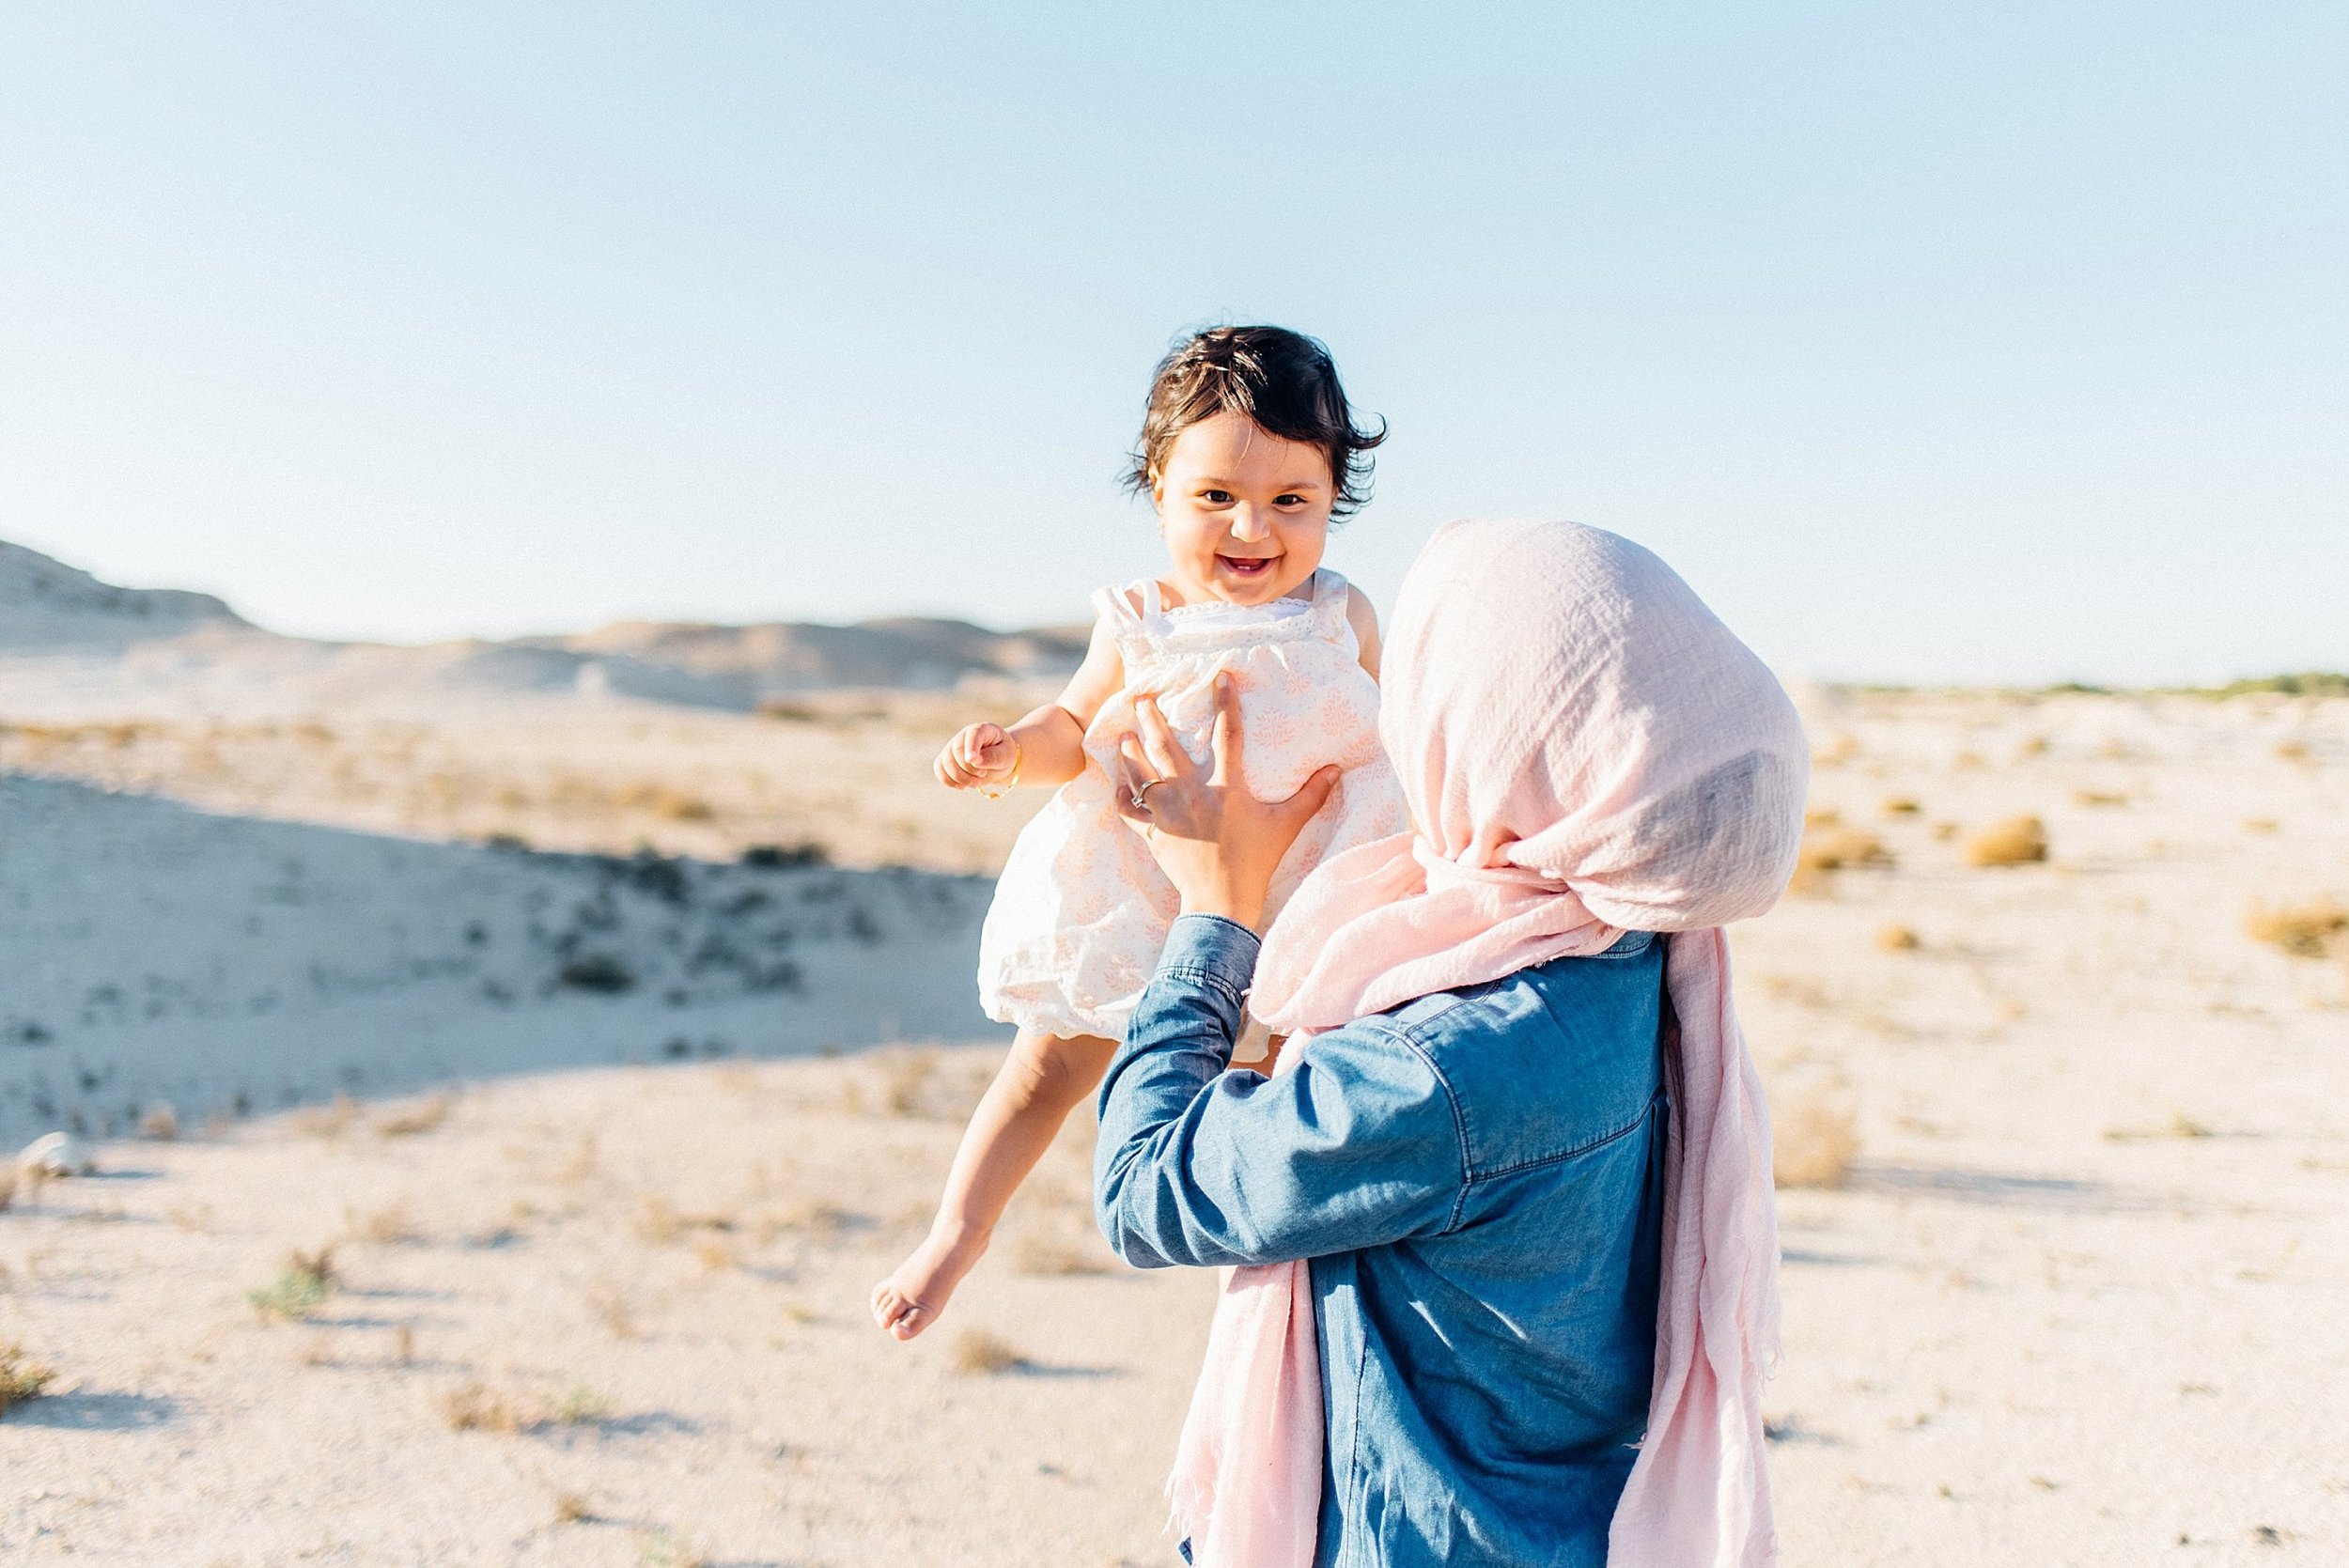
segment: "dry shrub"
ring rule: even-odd
[[[639,1560],[644,1568],[709,1568],[709,1559],[698,1546],[662,1527],[638,1536]]]
[[[574,1383],[567,1390],[552,1413],[552,1420],[559,1425],[589,1425],[608,1420],[612,1412],[610,1402],[583,1384]]]
[[[292,1250],[278,1275],[268,1285],[247,1292],[247,1298],[263,1321],[303,1319],[323,1303],[341,1281],[333,1260],[333,1246],[327,1245],[306,1253],[299,1250]]]
[[[720,1272],[737,1265],[740,1260],[739,1250],[732,1243],[714,1236],[701,1238],[693,1246],[694,1256],[707,1272]]]
[[[638,784],[622,789],[615,798],[619,807],[645,811],[666,821],[711,821],[717,815],[714,808],[704,799],[664,784]]]
[[[1781,1188],[1836,1188],[1845,1185],[1859,1148],[1855,1114],[1849,1106],[1816,1095],[1793,1101],[1773,1121],[1773,1164],[1775,1184]]]
[[[1967,841],[1965,851],[1968,863],[1977,867],[2000,867],[2045,862],[2048,857],[2048,841],[2044,824],[2036,815],[2019,815],[1993,825]]]
[[[330,1140],[339,1138],[351,1125],[358,1113],[358,1107],[348,1094],[338,1092],[329,1106],[303,1111],[293,1120],[296,1129],[309,1135]]]
[[[1921,801],[1912,797],[1898,796],[1889,798],[1883,802],[1882,809],[1885,815],[1890,816],[1914,816],[1921,814],[1923,808]]]
[[[465,1383],[444,1393],[438,1404],[445,1424],[453,1431],[481,1431],[510,1436],[542,1424],[544,1420],[509,1393],[491,1389],[477,1380]]]
[[[0,1343],[0,1415],[11,1406],[41,1396],[56,1374],[54,1368],[31,1358],[20,1342],[14,1340]]]
[[[1922,947],[1921,939],[1912,927],[1901,924],[1891,924],[1879,928],[1875,937],[1875,945],[1881,951],[1891,953],[1913,952]]]
[[[954,1367],[964,1375],[994,1375],[1025,1365],[1025,1358],[1006,1342],[988,1330],[972,1329],[964,1332],[957,1341],[954,1351]]]
[[[2074,792],[2073,799],[2077,804],[2086,808],[2118,808],[2126,806],[2131,799],[2124,793],[2078,789]]]
[[[912,1116],[921,1110],[925,1091],[938,1067],[935,1052],[920,1051],[900,1057],[887,1063],[884,1069],[882,1100],[890,1114],[899,1116]]]
[[[2296,739],[2287,739],[2278,743],[2275,748],[2275,753],[2279,759],[2295,763],[2309,763],[2311,759],[2311,753],[2306,742]]]
[[[2349,909],[2326,895],[2303,904],[2271,909],[2256,903],[2246,919],[2246,930],[2254,939],[2273,945],[2294,957],[2323,958],[2349,927]]]
[[[647,1194],[641,1201],[633,1227],[640,1238],[659,1245],[673,1242],[689,1231],[731,1232],[738,1227],[730,1216],[711,1213],[693,1214],[679,1210],[668,1199],[657,1194]]]
[[[2271,817],[2247,818],[2242,825],[2244,831],[2263,835],[2272,835],[2279,831],[2279,822],[2276,819]]]
[[[1823,769],[1840,768],[1857,759],[1862,753],[1862,747],[1857,737],[1846,732],[1835,736],[1822,746],[1814,746],[1812,753],[1813,767]]]
[[[1031,1235],[1022,1238],[1017,1250],[1017,1266],[1021,1273],[1034,1276],[1066,1277],[1098,1275],[1111,1271],[1111,1257],[1098,1246],[1088,1246],[1064,1238]]]
[[[403,1203],[397,1202],[363,1215],[347,1206],[345,1212],[347,1234],[354,1239],[386,1245],[412,1243],[421,1239],[421,1232]]]
[[[177,1140],[180,1126],[175,1108],[167,1102],[159,1102],[145,1110],[138,1122],[138,1136],[151,1141],[167,1141]]]
[[[560,1492],[553,1499],[554,1521],[557,1525],[591,1522],[595,1519],[588,1501],[583,1494],[572,1492]]]
[[[1792,887],[1808,890],[1824,885],[1831,873],[1847,868],[1863,866],[1889,867],[1893,863],[1893,857],[1875,834],[1837,825],[1829,813],[1825,820],[1807,827],[1799,850]]]
[[[376,1130],[381,1137],[395,1138],[422,1135],[437,1130],[445,1121],[453,1107],[452,1097],[446,1094],[434,1094],[412,1106],[392,1112],[377,1124]]]
[[[2217,1136],[2213,1128],[2181,1110],[2173,1109],[2167,1123],[2155,1126],[2126,1126],[2107,1128],[2102,1135],[2108,1141],[2125,1142],[2168,1140],[2201,1140]]]
[[[553,1169],[553,1179],[568,1184],[582,1182],[598,1172],[599,1154],[597,1137],[593,1132],[583,1134],[570,1157]]]
[[[630,1340],[636,1336],[638,1327],[626,1298],[617,1288],[607,1283],[595,1287],[588,1293],[586,1300],[590,1309],[611,1335],[616,1340]]]
[[[13,1405],[39,1397],[55,1376],[54,1370],[47,1365],[31,1359],[19,1342],[11,1341],[0,1344],[0,1415]]]
[[[869,1226],[872,1222],[870,1217],[827,1203],[817,1203],[780,1211],[770,1211],[760,1216],[755,1225],[756,1237],[763,1245],[787,1234],[825,1240],[834,1239],[850,1231]],[[926,1206],[922,1211],[921,1222],[926,1223],[930,1213]]]

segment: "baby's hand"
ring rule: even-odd
[[[1017,771],[1020,753],[1019,744],[1005,729],[994,723],[981,722],[966,726],[948,742],[938,756],[934,768],[941,783],[953,789],[998,789],[1009,787]]]

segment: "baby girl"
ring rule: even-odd
[[[1331,855],[1407,829],[1402,797],[1377,738],[1378,629],[1367,599],[1320,563],[1330,526],[1366,500],[1370,450],[1385,436],[1356,426],[1331,360],[1320,343],[1278,327],[1211,328],[1182,342],[1159,365],[1128,485],[1150,494],[1170,557],[1165,575],[1094,596],[1098,617],[1085,660],[1059,698],[1007,726],[974,722],[953,737],[935,764],[942,784],[993,793],[1019,784],[1058,789],[1016,842],[983,930],[979,979],[988,1016],[1019,1026],[1012,1050],[965,1131],[930,1234],[872,1295],[876,1321],[902,1341],[927,1328],[988,1244],[993,1227],[1075,1105],[1097,1087],[1158,957],[1180,901],[1116,798],[1120,747],[1133,732],[1135,702],[1153,702],[1188,752],[1205,762],[1218,678],[1229,675],[1244,715],[1246,784],[1260,800],[1285,800],[1328,764],[1343,768],[1337,787],[1282,862],[1266,913],[1269,920],[1309,871]]]

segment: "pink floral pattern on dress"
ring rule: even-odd
[[[1062,788],[1017,839],[982,933],[979,972],[982,1003],[989,1018],[1049,1033],[1120,1038],[1158,959],[1179,901],[1138,831],[1116,814],[1112,782],[1118,738],[1132,729],[1133,697],[1151,692],[1185,749],[1204,763],[1208,755],[1214,675],[1228,669],[1237,679],[1246,739],[1246,784],[1260,799],[1283,799],[1328,762],[1345,768],[1340,784],[1284,857],[1272,886],[1267,918],[1276,915],[1306,875],[1329,856],[1408,830],[1402,795],[1377,737],[1378,686],[1360,665],[1344,578],[1324,569],[1312,580],[1309,598],[1252,607],[1215,604],[1158,610],[1155,583],[1143,584],[1141,608],[1126,594],[1105,588],[1094,597],[1123,659],[1128,685],[1102,706],[1086,734],[1087,769]]]

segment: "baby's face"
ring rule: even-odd
[[[1242,414],[1227,411],[1186,428],[1175,438],[1153,481],[1153,493],[1178,582],[1188,600],[1260,604],[1294,594],[1315,571],[1323,554],[1334,495],[1329,458],[1320,447],[1270,435]]]

